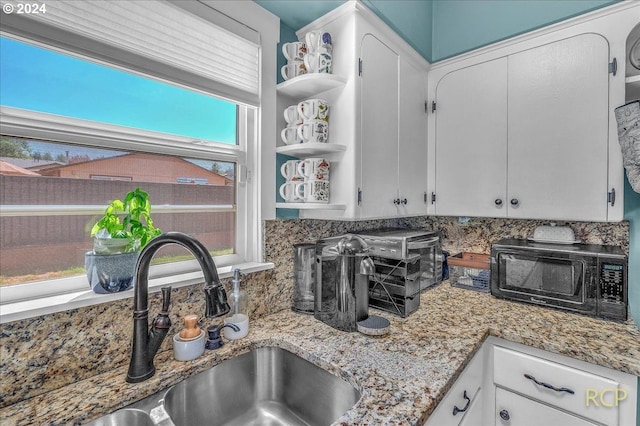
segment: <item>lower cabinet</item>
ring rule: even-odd
[[[427,421],[426,426],[471,425],[520,426],[525,425],[537,426],[594,425],[621,426],[635,425],[637,421],[638,378],[628,374],[497,338],[489,337]]]

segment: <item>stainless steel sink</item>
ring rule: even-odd
[[[350,384],[292,353],[277,347],[263,347],[223,362],[209,370],[187,379],[167,391],[164,400],[164,409],[175,425],[268,425],[329,425],[356,404],[360,397],[360,392]]]
[[[302,426],[329,425],[354,406],[360,398],[360,392],[352,385],[293,353],[277,347],[262,347],[222,362],[208,370],[186,379],[172,387],[152,395],[125,408],[96,420],[92,425],[163,426],[198,426],[202,425],[223,426],[254,425],[277,426],[291,425]]]
[[[123,409],[104,416],[89,424],[89,426],[120,426],[124,425],[131,426],[154,426],[155,424],[147,412],[137,409]]]

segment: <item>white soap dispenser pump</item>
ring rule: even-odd
[[[248,298],[246,292],[240,288],[242,271],[237,268],[233,270],[233,275],[232,284],[233,288],[228,300],[231,309],[230,310],[229,315],[224,321],[225,324],[234,323],[239,329],[239,331],[235,331],[229,327],[223,329],[223,332],[226,338],[232,340],[243,338],[248,334],[249,326],[248,303]]]

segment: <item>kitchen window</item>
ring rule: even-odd
[[[195,236],[208,246],[218,266],[260,261],[259,203],[251,171],[256,169],[260,110],[260,42],[257,34],[202,2],[106,2],[61,0],[47,4],[47,16],[9,16],[3,20],[0,99],[1,103],[2,195],[0,210],[0,247],[3,303],[88,289],[83,268],[84,252],[91,249],[90,226],[110,201],[137,187],[149,192],[155,224],[165,231],[182,231]],[[151,274],[160,280],[185,274],[185,283],[198,282],[199,266],[183,248],[176,246],[174,251],[162,249],[155,260],[172,263],[153,266]],[[142,6],[153,9],[141,22]],[[233,49],[232,62],[224,49]]]

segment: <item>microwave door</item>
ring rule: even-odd
[[[585,266],[580,260],[566,258],[548,257],[501,253],[499,258],[500,266],[500,291],[514,295],[518,294],[523,298],[529,299],[534,298],[542,303],[546,300],[560,301],[570,303],[583,304],[585,296],[583,290],[582,292]]]

